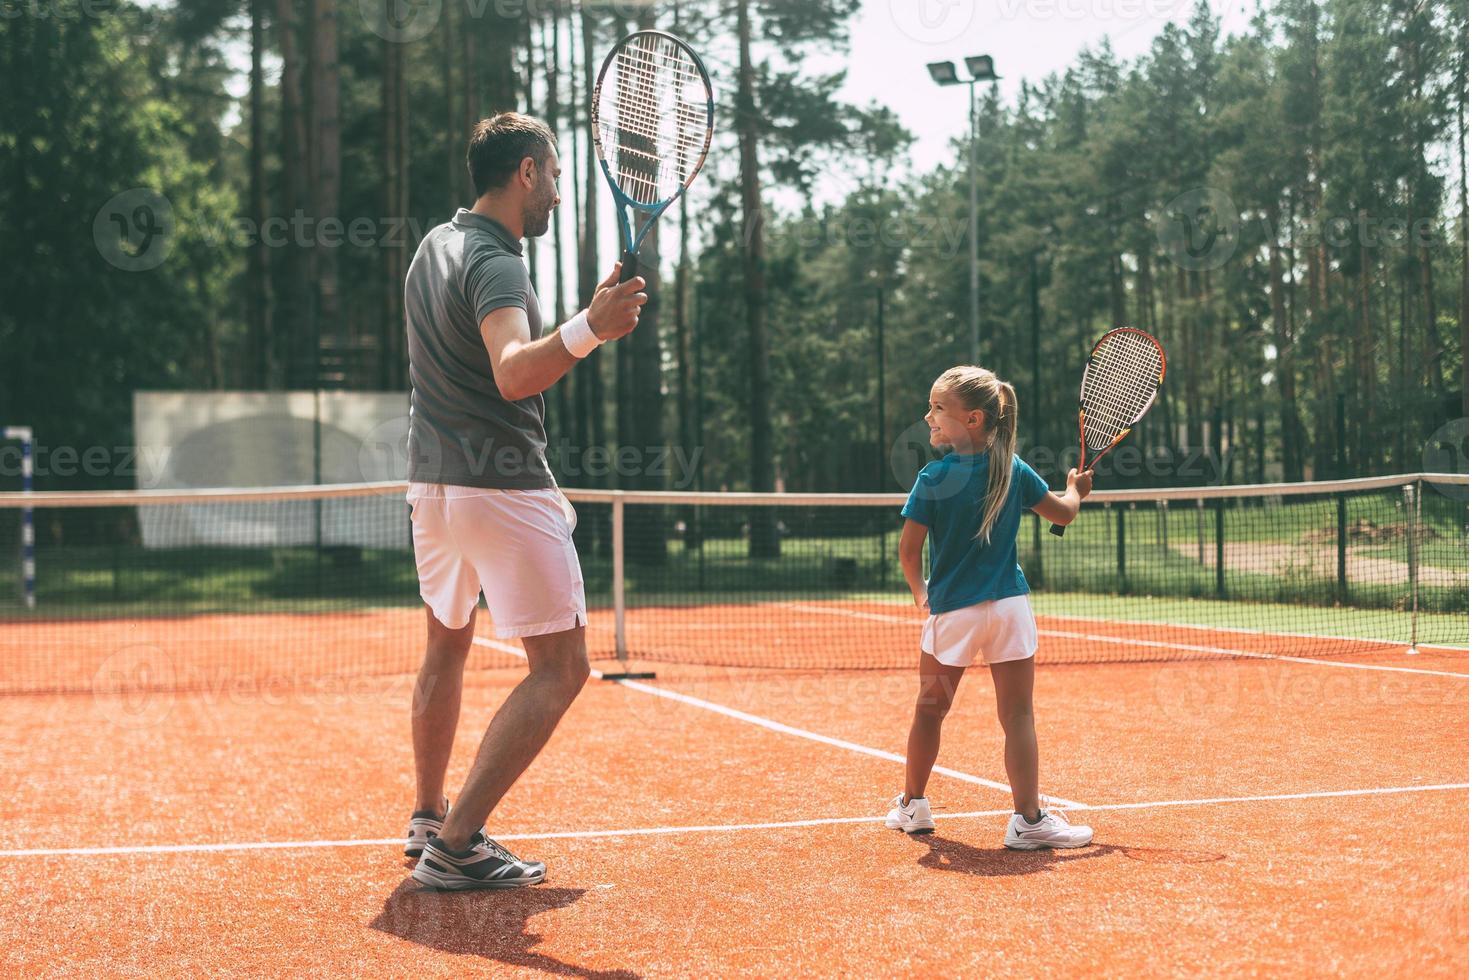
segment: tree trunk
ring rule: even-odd
[[[459,28],[461,47],[461,94],[463,99],[461,123],[460,155],[481,115],[478,76],[477,72],[478,56],[475,33],[483,27],[473,13],[474,8],[465,7],[460,18]],[[477,198],[467,167],[460,166],[459,185],[462,189],[460,197],[469,208]]]
[[[340,147],[339,84],[336,0],[312,0],[312,154],[312,203],[319,237],[325,237],[322,221],[340,221]],[[337,247],[324,247],[318,240],[316,271],[318,337],[332,338],[340,345],[343,339],[339,305]]]
[[[1284,479],[1295,482],[1302,480],[1302,460],[1298,443],[1299,421],[1296,397],[1294,340],[1287,317],[1284,276],[1280,242],[1280,210],[1273,202],[1267,212],[1271,230],[1268,243],[1271,315],[1276,353],[1275,374],[1280,397],[1281,448]]]
[[[250,99],[250,212],[256,235],[249,246],[247,279],[248,353],[246,376],[248,385],[257,388],[271,387],[273,378],[270,319],[271,305],[264,238],[262,232],[268,209],[264,169],[265,154],[263,108],[265,84],[262,61],[265,43],[263,18],[265,0],[250,0],[251,36]]]
[[[1461,343],[1461,410],[1464,416],[1469,416],[1469,182],[1466,178],[1466,143],[1464,111],[1466,65],[1469,61],[1469,53],[1460,47],[1458,64],[1456,111],[1457,119],[1461,205],[1459,239],[1461,257],[1458,314]],[[1467,38],[1460,37],[1461,45]]]
[[[298,41],[299,21],[296,0],[277,0],[276,30],[281,57],[282,123],[282,179],[286,217],[293,230],[308,208],[307,187],[308,179],[306,125],[303,102],[302,71]],[[314,316],[310,290],[313,255],[293,234],[279,258],[285,273],[286,286],[279,305],[276,326],[286,332],[285,342],[274,346],[287,352],[285,383],[290,388],[303,389],[315,387],[317,350],[314,344]]]
[[[762,202],[760,192],[758,113],[754,93],[754,68],[751,56],[750,0],[737,0],[739,61],[736,113],[739,146],[744,238],[742,252],[745,316],[749,336],[751,440],[751,487],[756,493],[774,490],[774,452],[769,390],[769,358],[765,319],[765,294]],[[749,554],[756,558],[777,558],[781,547],[774,518],[769,508],[751,508]]]
[[[384,135],[384,213],[393,236],[383,244],[384,310],[379,347],[379,387],[383,390],[397,390],[405,385],[405,326],[402,302],[408,259],[408,155],[407,103],[403,67],[404,46],[396,41],[384,40],[383,103]]]
[[[440,54],[444,109],[447,114],[445,136],[446,183],[445,188],[446,202],[445,221],[453,215],[462,202],[466,206],[473,203],[471,199],[463,197],[463,189],[466,183],[465,170],[465,152],[468,132],[461,132],[462,117],[456,106],[453,65],[456,46],[455,21],[457,4],[450,3],[442,9],[442,36],[438,48]]]
[[[551,40],[546,75],[546,122],[553,132],[558,132],[561,111],[560,104],[560,11],[553,8],[551,14]],[[556,325],[568,320],[565,299],[565,285],[562,216],[559,212],[553,216],[552,239],[555,296],[553,306]],[[572,372],[568,372],[555,387],[555,429],[557,436],[558,450],[565,451],[571,415],[571,397]],[[571,169],[575,170],[575,156],[571,155]]]

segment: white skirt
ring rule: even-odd
[[[946,665],[968,667],[978,659],[986,665],[1024,659],[1034,656],[1037,648],[1037,628],[1027,595],[1018,595],[932,615],[926,621],[922,633],[921,650]]]

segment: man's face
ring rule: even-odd
[[[523,215],[524,234],[526,238],[543,236],[549,229],[551,213],[560,202],[557,183],[561,174],[558,156],[554,149],[548,152],[544,165],[534,168],[537,183],[526,200]]]

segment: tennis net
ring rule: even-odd
[[[415,671],[424,637],[403,483],[242,491],[0,494],[0,513],[33,510],[37,584],[32,608],[10,591],[0,597],[0,693],[148,687],[183,689]],[[1027,515],[1019,537],[1019,557],[1034,590],[1042,663],[1085,663],[1279,656],[1311,657],[1401,654],[1410,648],[1469,648],[1469,477],[1410,475],[1333,483],[1096,492],[1063,540],[1045,533],[1040,519]],[[592,658],[779,669],[911,668],[921,625],[896,562],[902,495],[692,494],[572,490],[589,610],[588,644]],[[474,667],[514,665],[518,645],[495,640],[488,615],[479,615]]]

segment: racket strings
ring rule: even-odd
[[[1162,356],[1154,342],[1132,334],[1121,334],[1100,345],[1094,353],[1083,383],[1082,400],[1085,407],[1084,436],[1088,450],[1103,450],[1143,415],[1155,397],[1163,366]]]
[[[672,196],[696,173],[709,137],[707,81],[680,45],[661,39],[651,39],[643,43],[628,45],[617,53],[610,91],[603,90],[599,123],[609,165],[625,193],[638,203],[651,204]]]

